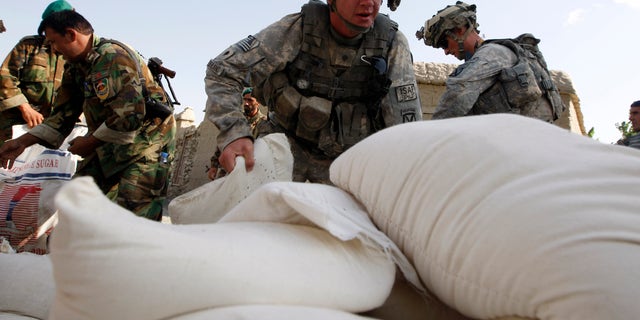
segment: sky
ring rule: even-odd
[[[634,30],[640,19],[640,0],[540,0],[536,1],[514,0],[475,0],[466,3],[476,4],[480,32],[484,39],[515,37],[527,31],[542,40],[539,45],[550,69],[562,71],[569,75],[580,101],[586,129],[595,128],[595,138],[604,143],[616,142],[621,135],[614,125],[628,119],[629,104],[640,99],[640,64],[637,57],[640,53],[640,43]],[[305,1],[282,0],[276,1],[265,0],[205,1],[200,0],[154,1],[112,0],[108,1],[68,0],[76,10],[91,22],[97,35],[122,41],[132,46],[146,58],[159,57],[165,67],[176,71],[176,77],[170,80],[179,102],[176,113],[189,106],[193,109],[198,123],[203,121],[206,98],[203,79],[208,61],[239,40],[257,32],[288,14],[298,12]],[[390,11],[383,0],[381,11],[399,23],[399,29],[408,38],[415,62],[462,63],[451,56],[445,56],[442,50],[431,48],[415,38],[415,32],[439,10],[456,1],[403,0],[395,12]],[[2,4],[0,17],[8,31],[0,34],[0,56],[5,57],[21,37],[36,33],[43,11],[51,0],[0,0]]]

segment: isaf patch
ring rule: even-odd
[[[410,84],[410,85],[401,86],[396,88],[396,94],[397,100],[398,102],[402,102],[411,101],[417,99],[417,92],[416,88],[414,84]]]
[[[97,97],[101,100],[103,100],[107,98],[109,94],[110,88],[110,84],[108,80],[108,77],[104,77],[96,80],[93,82],[94,90],[96,94]]]

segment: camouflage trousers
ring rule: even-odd
[[[94,157],[80,169],[76,172],[76,176],[91,176],[107,198],[139,216],[147,218],[151,220],[158,221],[162,220],[163,205],[166,198],[169,172],[169,164],[158,162],[160,161],[150,162],[143,158],[133,163],[121,172],[105,178],[99,164],[98,158]]]

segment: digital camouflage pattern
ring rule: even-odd
[[[45,117],[49,115],[55,96],[55,90],[60,86],[65,64],[64,58],[60,55],[53,53],[51,48],[46,44],[44,36],[28,36],[21,39],[18,43],[6,57],[0,69],[0,143],[12,137],[11,126],[18,124],[24,124],[25,122],[19,109],[15,107],[27,102]]]
[[[244,137],[251,137],[251,131],[242,114],[240,93],[245,86],[254,87],[254,96],[264,104],[265,84],[274,74],[283,73],[288,65],[295,62],[301,51],[303,43],[303,13],[294,13],[286,16],[259,32],[231,46],[220,55],[208,63],[205,79],[205,89],[208,96],[207,105],[207,116],[220,130],[217,140],[218,147],[221,151],[231,142]],[[398,30],[391,45],[387,59],[389,68],[387,74],[391,84],[389,92],[381,101],[382,114],[386,127],[404,122],[422,120],[422,114],[413,67],[412,57],[406,37]],[[337,54],[355,46],[353,42],[340,44],[334,48],[326,47],[337,62],[342,55]],[[324,37],[334,37],[328,33]],[[330,42],[338,42],[332,38]],[[269,105],[270,110],[275,106]]]
[[[174,118],[145,120],[145,104],[135,62],[123,48],[111,43],[99,44],[100,40],[94,33],[93,38],[93,49],[88,55],[85,61],[68,63],[54,106],[52,114],[40,125],[34,128],[29,132],[54,147],[59,147],[64,139],[71,131],[80,114],[84,113],[88,128],[88,133],[106,143],[96,149],[95,153],[85,158],[79,166],[77,175],[90,175],[110,199],[141,216],[156,220],[161,218],[162,203],[166,194],[166,186],[168,175],[168,163],[160,163],[160,152],[169,153],[168,161],[173,160],[175,149],[175,122]],[[149,94],[157,99],[164,101],[164,95],[161,87],[154,81],[151,73],[142,58],[138,56]]]
[[[554,111],[549,101],[542,93],[532,102],[527,104],[521,109],[513,109],[506,103],[509,93],[504,91],[506,87],[501,84],[499,78],[502,71],[515,65],[518,61],[517,55],[510,49],[505,46],[493,43],[488,43],[480,46],[471,58],[457,68],[447,79],[445,92],[441,97],[434,113],[432,119],[440,119],[472,115],[496,113],[515,113],[549,122],[554,122]]]

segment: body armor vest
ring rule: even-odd
[[[503,39],[487,40],[482,44],[496,43],[507,47],[515,53],[518,59],[517,63],[513,66],[502,70],[498,77],[498,81],[491,87],[481,94],[476,104],[471,111],[471,114],[479,114],[503,112],[508,113],[515,113],[535,117],[539,114],[546,114],[541,112],[536,112],[535,108],[544,108],[550,110],[551,119],[541,119],[551,122],[555,121],[564,111],[564,106],[556,86],[553,82],[545,61],[537,46],[538,40],[530,34],[524,34],[514,39]]]
[[[335,156],[362,139],[383,126],[379,103],[387,93],[391,83],[387,75],[387,60],[389,50],[397,29],[397,24],[384,15],[378,16],[372,29],[363,35],[359,46],[349,46],[341,45],[332,37],[329,19],[329,6],[319,1],[313,0],[302,7],[303,35],[301,50],[295,60],[289,64],[283,72],[272,75],[265,85],[265,97],[270,108],[270,120],[317,147],[329,156]]]

